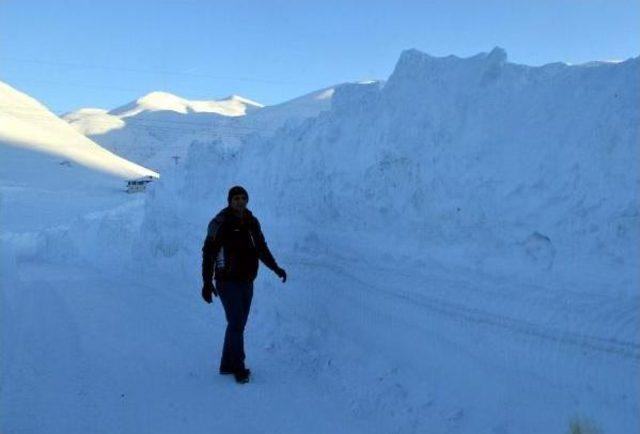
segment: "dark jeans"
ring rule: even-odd
[[[227,321],[224,343],[220,367],[220,371],[234,371],[245,368],[244,362],[245,358],[244,345],[244,330],[249,313],[253,294],[253,282],[249,282],[225,280],[216,280],[216,286],[221,301],[224,308]]]

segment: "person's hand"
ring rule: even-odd
[[[281,268],[277,268],[275,271],[276,275],[280,278],[281,278],[283,283],[286,282],[287,276],[286,272],[285,270]]]
[[[212,295],[217,297],[217,291],[215,287],[212,282],[206,282],[203,284],[202,293],[202,298],[203,298],[205,302],[210,303],[212,302]]]

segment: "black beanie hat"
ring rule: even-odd
[[[231,205],[231,200],[234,195],[238,195],[242,194],[246,196],[248,201],[249,197],[248,192],[241,186],[234,186],[229,190],[228,195],[228,204]]]

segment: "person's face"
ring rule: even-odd
[[[248,202],[248,199],[246,195],[242,194],[237,194],[232,196],[231,201],[231,207],[236,211],[243,212],[246,208],[246,206]]]

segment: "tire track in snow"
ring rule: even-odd
[[[402,291],[394,291],[385,289],[366,281],[337,265],[323,263],[302,261],[299,265],[317,266],[330,269],[358,283],[361,288],[373,289],[381,295],[417,305],[442,316],[464,322],[497,328],[514,333],[521,334],[580,348],[640,361],[640,344],[633,342],[566,331],[553,327],[525,320],[494,313],[481,309],[427,295]]]

